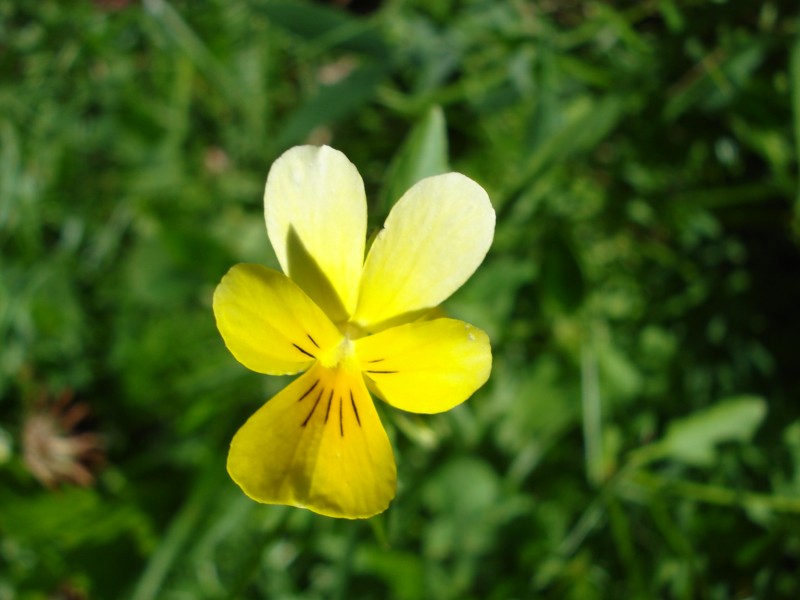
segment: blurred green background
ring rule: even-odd
[[[399,0],[338,2],[186,0],[0,0],[0,599],[452,599],[603,598],[730,599],[800,597],[800,205],[797,200],[800,127],[800,25],[796,1]],[[426,417],[381,410],[398,459],[399,494],[386,514],[366,522],[335,521],[301,510],[258,505],[245,498],[224,472],[227,444],[238,426],[287,381],[250,373],[231,357],[215,329],[209,299],[226,269],[242,260],[276,265],[263,225],[262,192],[269,165],[283,150],[298,143],[327,143],[345,152],[365,177],[372,227],[378,227],[395,199],[417,178],[449,170],[462,171],[486,187],[499,215],[495,243],[481,270],[444,308],[488,331],[496,361],[490,382],[465,404],[446,414]]]

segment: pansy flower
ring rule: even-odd
[[[302,374],[252,415],[232,439],[227,466],[230,475],[248,496],[260,503],[294,505],[333,517],[366,518],[386,510],[396,492],[396,469],[391,446],[369,392],[394,407],[414,413],[441,413],[463,402],[487,381],[491,367],[491,348],[485,332],[462,321],[439,317],[434,309],[465,282],[483,260],[493,239],[495,215],[485,190],[466,176],[454,172],[420,180],[396,203],[366,255],[367,206],[363,182],[355,166],[342,153],[329,147],[299,146],[287,151],[273,164],[267,179],[264,201],[267,231],[283,272],[252,264],[237,264],[223,277],[214,294],[213,307],[218,329],[234,358],[251,370],[268,375]]]

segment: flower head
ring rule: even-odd
[[[104,461],[104,442],[101,436],[90,431],[79,432],[78,428],[90,413],[88,404],[73,401],[72,391],[63,391],[55,401],[43,395],[25,418],[22,437],[24,462],[30,472],[44,485],[50,489],[64,483],[69,483],[86,487],[94,482],[94,472]]]
[[[434,309],[468,279],[485,257],[493,238],[495,215],[487,194],[477,183],[456,172],[419,181],[396,203],[365,257],[367,208],[363,183],[354,165],[340,152],[328,147],[298,146],[286,152],[273,164],[267,180],[264,200],[267,231],[283,273],[254,264],[234,265],[215,290],[213,306],[218,328],[233,357],[251,370],[270,375],[303,373],[259,409],[233,437],[227,464],[230,475],[248,496],[260,502],[298,506],[333,517],[365,518],[384,511],[396,493],[396,470],[391,447],[369,392],[400,409],[421,414],[443,412],[463,402],[487,380],[491,369],[491,348],[485,333],[469,324],[449,318],[431,318]]]

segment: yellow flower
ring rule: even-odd
[[[418,181],[396,204],[364,259],[368,210],[363,183],[354,165],[340,152],[328,147],[298,146],[286,152],[273,164],[267,179],[264,201],[268,234],[284,274],[255,264],[234,265],[215,290],[213,305],[218,329],[233,356],[250,370],[270,375],[303,374],[259,409],[233,437],[227,463],[229,474],[248,496],[261,503],[295,505],[331,517],[366,518],[386,510],[396,492],[396,470],[391,446],[368,391],[395,407],[418,414],[443,412],[463,402],[487,381],[491,368],[491,349],[486,333],[462,321],[434,317],[432,310],[462,285],[482,262],[494,236],[495,214],[485,190],[465,176],[454,172]]]

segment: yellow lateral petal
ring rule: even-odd
[[[356,351],[364,374],[370,381],[373,390],[390,404],[403,410],[418,413],[435,413],[445,411],[463,402],[487,381],[491,370],[492,358],[489,337],[481,330],[467,323],[452,319],[437,319],[430,321],[421,321],[395,327],[354,341]]]
[[[298,146],[287,151],[272,164],[267,180],[264,198],[265,216],[269,237],[282,268],[328,315],[335,322],[345,321],[355,308],[364,257],[367,208],[363,182],[356,168],[343,153],[326,146]]]
[[[296,373],[309,367],[316,357],[324,351],[339,344],[343,336],[323,312],[296,284],[280,272],[254,264],[239,264],[230,269],[214,291],[213,306],[217,326],[227,346],[236,359],[251,370],[272,375]]]
[[[493,239],[495,215],[487,194],[480,185],[463,175],[455,172],[424,179],[416,184],[396,203],[371,248],[364,267],[358,305],[352,320],[373,331],[395,324],[411,321],[423,311],[437,305],[447,298],[469,278],[485,257]]]
[[[291,505],[306,508],[323,515],[345,518],[367,518],[385,510],[396,493],[396,470],[391,447],[360,373],[316,365],[260,408],[237,433],[232,441],[228,458],[228,473],[249,497],[262,503]]]

